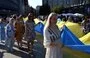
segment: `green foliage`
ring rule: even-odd
[[[48,15],[50,12],[50,6],[48,4],[44,4],[46,5],[42,5],[40,8],[40,12],[39,10],[40,15]]]
[[[88,1],[90,5],[90,0],[88,0]]]
[[[63,12],[62,11],[64,7],[62,6],[56,6],[52,8],[51,11],[59,14]]]

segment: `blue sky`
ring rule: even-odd
[[[30,6],[33,6],[31,7],[36,8],[37,5],[42,5],[42,0],[28,0]]]

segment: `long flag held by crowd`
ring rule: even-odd
[[[64,45],[83,45],[83,43],[70,31],[65,25],[61,33],[61,40]]]
[[[35,27],[35,31],[41,33],[43,35],[44,24],[43,24],[41,22],[37,23],[37,25]]]
[[[72,33],[65,25],[64,27],[61,34],[61,42],[66,46],[70,48],[75,50],[84,52],[89,53],[90,53],[90,46],[89,45],[85,45]]]
[[[84,52],[89,53],[90,53],[90,45],[83,45],[85,44],[81,42],[69,29],[68,29],[65,25],[63,29],[61,33],[60,31],[61,36],[60,37],[62,44],[64,44],[64,46],[69,47],[71,49]],[[40,21],[36,26],[35,29],[35,31],[41,33],[43,36],[44,23],[43,25]]]

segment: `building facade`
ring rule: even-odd
[[[25,8],[27,4],[28,6],[28,0],[0,0],[0,15],[5,15],[18,14],[24,14],[25,12]]]
[[[49,8],[53,8],[55,6],[61,6],[68,7],[81,4],[85,4],[89,3],[89,0],[42,0],[42,4],[45,5],[43,4],[47,4],[51,7]]]
[[[42,5],[47,4],[51,7],[49,8],[52,8],[56,6],[60,6],[64,3],[60,3],[64,1],[62,0],[42,0]]]
[[[38,16],[39,15],[40,7],[42,7],[38,5],[36,8],[36,16]]]

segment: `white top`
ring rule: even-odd
[[[63,58],[63,54],[61,48],[60,49],[59,45],[54,46],[50,46],[50,44],[51,42],[60,44],[60,32],[58,28],[54,29],[56,28],[48,28],[44,29],[44,44],[43,42],[45,49],[46,47],[46,54],[45,58]]]

